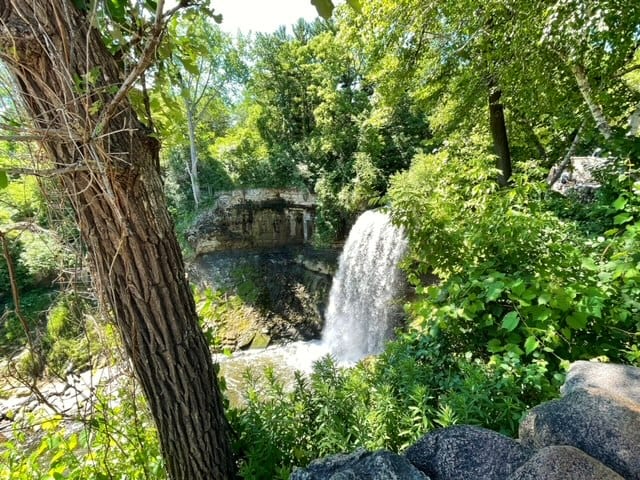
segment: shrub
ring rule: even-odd
[[[517,173],[510,188],[497,189],[493,176],[492,157],[474,154],[464,145],[443,150],[435,154],[418,156],[411,170],[394,178],[390,194],[394,219],[404,226],[411,240],[412,252],[409,275],[419,295],[408,310],[414,322],[441,340],[448,354],[469,352],[486,360],[493,354],[512,354],[526,362],[547,361],[551,373],[559,372],[566,361],[604,356],[620,362],[635,340],[637,303],[621,294],[623,288],[635,289],[635,263],[621,260],[629,251],[633,225],[629,225],[620,238],[627,237],[627,243],[611,240],[604,248],[583,234],[576,224],[564,221],[548,210],[546,186],[525,169]],[[423,285],[421,275],[434,272],[442,282],[437,285]],[[624,224],[631,221],[631,213],[617,213],[613,223]],[[619,284],[627,277],[632,283]],[[626,203],[622,200],[616,200],[618,207]]]
[[[62,294],[48,311],[47,318],[47,332],[50,338],[54,339],[61,338],[73,338],[79,336],[83,330],[83,309],[82,301],[74,294],[66,295]]]
[[[294,466],[305,466],[315,458],[356,448],[402,450],[432,428],[463,422],[493,428],[508,434],[516,434],[520,417],[533,405],[557,395],[557,382],[549,382],[546,363],[542,360],[523,365],[515,355],[496,355],[487,361],[468,355],[442,356],[440,344],[433,338],[412,329],[390,344],[380,357],[367,359],[352,368],[340,368],[330,356],[316,363],[309,379],[298,373],[289,389],[270,369],[261,376],[253,372],[246,372],[249,388],[246,395],[246,406],[229,411],[229,418],[237,434],[236,448],[241,458],[241,473],[244,478],[287,478]]]

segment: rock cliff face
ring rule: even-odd
[[[563,195],[573,195],[585,202],[593,200],[595,192],[602,186],[597,178],[597,173],[611,165],[611,159],[593,156],[585,157],[571,157],[567,165],[556,165],[552,168],[548,178],[549,182],[555,179],[551,187],[551,189]],[[558,171],[562,168],[561,172]]]
[[[430,432],[408,449],[402,457],[386,452],[395,459],[394,465],[400,465],[402,459],[406,459],[430,480],[484,479],[489,480],[640,480],[640,368],[580,361],[572,365],[562,392],[562,398],[548,402],[533,408],[520,425],[519,441],[482,428],[471,426],[456,426]],[[314,462],[307,470],[296,470],[290,478],[294,480],[348,479],[359,480],[375,478],[376,467],[361,463],[356,470],[351,462],[344,462],[345,455]],[[385,478],[417,478],[403,476],[394,469],[394,475]],[[364,455],[360,451],[358,459]]]
[[[259,334],[268,336],[270,340],[294,340],[318,338],[322,327],[324,310],[339,252],[333,249],[319,250],[311,247],[316,198],[307,192],[290,189],[250,189],[225,192],[219,195],[211,208],[199,216],[188,233],[188,239],[197,255],[189,271],[194,282],[238,295],[247,307],[253,310],[251,323],[240,336],[238,331],[224,339],[225,345],[234,348],[245,348]]]
[[[271,249],[285,246],[300,245],[310,242],[313,233],[316,199],[312,194],[292,189],[250,189],[225,192],[219,195],[211,209],[204,214],[200,215],[188,233],[188,239],[197,255],[222,251],[254,249]]]
[[[272,340],[306,340],[319,338],[323,323],[323,316],[331,284],[332,274],[336,267],[339,252],[335,250],[319,250],[308,247],[290,247],[266,250],[225,251],[203,254],[197,257],[191,265],[190,272],[191,279],[201,285],[206,285],[239,296],[246,306],[254,310],[252,325],[247,325],[247,332],[236,339],[235,334],[222,340],[224,345],[233,348],[244,348],[259,333],[267,334]]]

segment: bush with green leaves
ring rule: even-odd
[[[584,235],[577,224],[559,218],[549,207],[547,186],[536,178],[536,172],[521,167],[509,188],[497,189],[493,156],[475,153],[474,144],[452,146],[437,153],[418,156],[411,170],[393,178],[390,194],[394,219],[406,228],[412,248],[408,269],[419,298],[409,307],[410,318],[428,333],[441,338],[449,353],[469,352],[487,358],[492,354],[515,355],[525,362],[546,361],[554,373],[571,360],[604,357],[613,361],[624,361],[637,340],[637,304],[630,295],[622,295],[622,288],[635,290],[635,265],[622,259],[632,251],[633,225],[629,224],[622,233],[619,228],[603,249],[600,241]],[[433,272],[441,281],[436,285],[424,285],[421,276]],[[613,223],[631,222],[631,216],[617,213]],[[623,200],[617,200],[613,206],[623,207]],[[631,280],[622,286],[620,278]]]
[[[85,305],[81,298],[77,295],[72,293],[70,294],[62,294],[51,307],[47,315],[47,334],[51,339],[64,338],[73,338],[79,336],[83,330],[83,320],[82,316]]]

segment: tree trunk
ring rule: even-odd
[[[511,158],[503,106],[500,101],[502,93],[500,89],[492,85],[493,82],[489,82],[489,101],[490,123],[490,129],[493,140],[494,151],[498,157],[497,166],[501,173],[498,178],[499,185],[506,186],[512,173],[512,167]]]
[[[640,104],[638,104],[630,116],[628,120],[628,129],[627,136],[632,138],[638,135],[640,131]]]
[[[190,160],[187,164],[187,171],[189,175],[195,207],[197,209],[199,205],[201,195],[198,176],[198,156],[196,138],[196,126],[194,106],[189,100],[185,100],[185,105],[187,113],[188,131],[190,150]]]
[[[79,228],[91,258],[98,290],[110,306],[128,354],[144,391],[157,426],[169,478],[194,480],[233,478],[234,467],[221,397],[209,350],[199,326],[180,251],[166,207],[158,165],[158,144],[144,129],[126,99],[118,103],[111,116],[104,116],[105,107],[113,101],[113,87],[122,83],[123,73],[84,13],[77,10],[72,0],[0,0],[0,57],[14,76],[27,111],[33,120],[35,131],[44,136],[42,145],[55,167],[69,167],[61,177],[61,183],[73,206]],[[92,83],[83,82],[90,72],[98,78]]]
[[[580,91],[585,101],[600,132],[604,138],[608,140],[611,138],[612,132],[611,128],[602,108],[596,101],[586,72],[582,65],[573,64],[570,66],[576,80]]]

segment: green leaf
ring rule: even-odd
[[[620,196],[614,201],[613,206],[616,210],[622,210],[627,205],[628,201],[624,196]]]
[[[125,19],[125,1],[121,0],[105,0],[105,5],[108,16],[113,20],[118,23],[124,23]]]
[[[199,73],[199,68],[195,60],[195,59],[188,57],[181,57],[180,60],[185,69],[189,73],[193,75],[198,75]]]
[[[570,309],[572,305],[572,301],[571,300],[564,291],[557,290],[553,292],[553,295],[549,302],[552,308],[558,309],[562,311],[566,311]]]
[[[0,170],[0,189],[3,189],[7,187],[9,182],[8,179],[8,177],[5,171]]]
[[[538,304],[541,305],[547,305],[549,302],[551,298],[551,296],[549,292],[543,292],[539,295],[538,300]]]
[[[361,13],[362,9],[361,3],[360,0],[347,0],[347,2],[357,13]]]
[[[523,354],[524,353],[520,347],[516,344],[512,343],[508,343],[506,347],[506,351],[514,353],[519,356]]]
[[[575,312],[567,318],[567,323],[572,329],[577,330],[585,328],[587,323],[587,314],[583,312]]]
[[[624,212],[619,214],[614,217],[614,224],[618,225],[626,223],[632,220],[633,216],[629,213],[628,212]]]
[[[581,263],[583,268],[590,271],[596,271],[599,269],[598,268],[595,262],[592,258],[588,257],[584,258],[583,258]]]
[[[535,336],[529,336],[526,340],[524,344],[526,354],[529,354],[538,349],[539,345],[539,343]]]
[[[517,279],[517,280],[513,282],[510,286],[511,291],[515,294],[515,295],[520,296],[524,293],[525,289],[526,288],[523,280],[521,279]]]
[[[505,329],[508,331],[513,331],[518,325],[520,321],[518,313],[513,311],[506,314],[503,318],[501,328]]]
[[[493,301],[499,298],[504,290],[505,286],[503,282],[497,281],[498,282],[493,282],[489,284],[486,288],[487,296],[487,301]]]
[[[312,5],[314,5],[319,15],[328,20],[331,16],[334,8],[334,6],[331,0],[311,0]]]
[[[496,339],[491,339],[487,344],[487,350],[491,353],[498,353],[504,351],[504,348],[501,343],[500,340]]]

